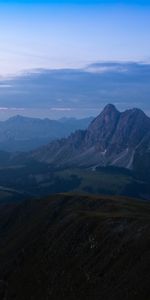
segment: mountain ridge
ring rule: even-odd
[[[0,121],[0,150],[8,151],[12,152],[19,151],[29,151],[37,148],[52,141],[52,140],[69,136],[70,133],[78,129],[83,129],[87,128],[92,119],[92,117],[81,119],[66,118],[65,120],[53,120],[46,118],[44,119],[27,117],[19,115],[15,115],[17,116],[12,117],[5,121]]]
[[[110,165],[132,169],[135,155],[143,146],[143,152],[149,151],[150,135],[150,118],[141,110],[137,108],[130,109],[120,113],[113,104],[108,104],[100,114],[94,119],[86,130],[79,130],[69,136],[68,138],[59,140],[48,144],[47,146],[43,147],[32,153],[32,157],[38,160],[48,162],[46,163],[54,164],[59,167],[75,165],[81,167],[108,166]]]

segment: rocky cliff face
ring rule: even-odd
[[[51,143],[47,146],[40,149],[32,153],[32,157],[38,160],[54,164],[57,166],[70,166],[74,165],[78,166],[87,167],[106,166],[111,165],[128,168],[132,169],[134,160],[137,153],[142,152],[142,154],[149,151],[150,139],[150,119],[139,109],[126,110],[125,112],[119,112],[113,104],[108,104],[96,119],[94,119],[86,131],[77,131],[68,138]]]

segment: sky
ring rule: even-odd
[[[5,119],[12,115],[21,114],[33,116],[57,118],[62,116],[81,117],[97,114],[108,103],[113,101],[121,110],[137,106],[150,115],[150,106],[149,102],[150,84],[150,0],[50,0],[0,0],[0,120]]]
[[[17,74],[26,70],[44,68],[48,69],[71,68],[81,68],[94,62],[107,61],[131,61],[150,62],[150,1],[132,0],[128,1],[102,0],[87,0],[54,1],[44,0],[26,0],[20,1],[6,0],[0,2],[0,76],[7,76],[10,74]]]

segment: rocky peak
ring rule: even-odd
[[[75,164],[79,166],[85,166],[100,165],[98,166],[110,165],[119,166],[127,168],[132,168],[132,164],[134,160],[135,153],[140,149],[140,151],[145,151],[149,150],[150,140],[149,142],[150,124],[150,118],[145,115],[140,109],[130,109],[120,113],[113,104],[108,104],[104,109],[91,123],[87,130],[83,131],[78,131],[73,134],[62,143],[57,148],[53,149],[53,142],[50,146],[51,150],[47,152],[47,161],[53,163],[58,164],[59,160],[64,165]],[[41,160],[41,151],[38,156]]]
[[[104,113],[108,114],[106,113],[110,114],[116,112],[114,113],[118,112],[117,107],[116,109],[115,105],[111,104],[109,104],[105,106],[103,110],[103,114]]]
[[[89,128],[96,127],[101,127],[101,125],[103,126],[107,124],[116,120],[120,114],[120,113],[116,108],[114,105],[110,104],[106,105],[108,106],[105,106],[104,110],[94,119],[89,127]]]
[[[112,135],[116,127],[120,116],[120,112],[116,109],[114,105],[110,104],[108,104],[104,109],[98,116],[98,117],[93,120],[88,129],[86,138],[89,144],[95,142],[101,142],[105,140],[105,143],[107,143],[107,141]]]

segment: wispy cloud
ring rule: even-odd
[[[13,85],[5,84],[0,84],[0,88],[4,88],[2,89],[7,88],[11,88],[12,86]]]
[[[128,71],[128,69],[124,67],[118,66],[94,66],[96,67],[92,66],[90,66],[85,69],[87,72],[94,73],[103,73],[114,72],[123,73]]]
[[[50,110],[55,111],[72,111],[74,109],[72,108],[68,108],[56,107],[57,108],[54,107],[52,108],[50,108]]]
[[[23,111],[26,109],[24,108],[10,107],[0,107],[0,111]]]
[[[119,62],[115,61],[117,62],[104,62],[94,63],[89,65],[85,67],[85,71],[91,73],[100,73],[98,74],[107,73],[112,73],[110,72],[117,73],[124,73],[134,71],[139,69],[145,66],[145,69],[147,69],[150,67],[150,63],[149,61],[141,62]]]
[[[0,111],[8,110],[10,108],[6,107],[0,107]]]

